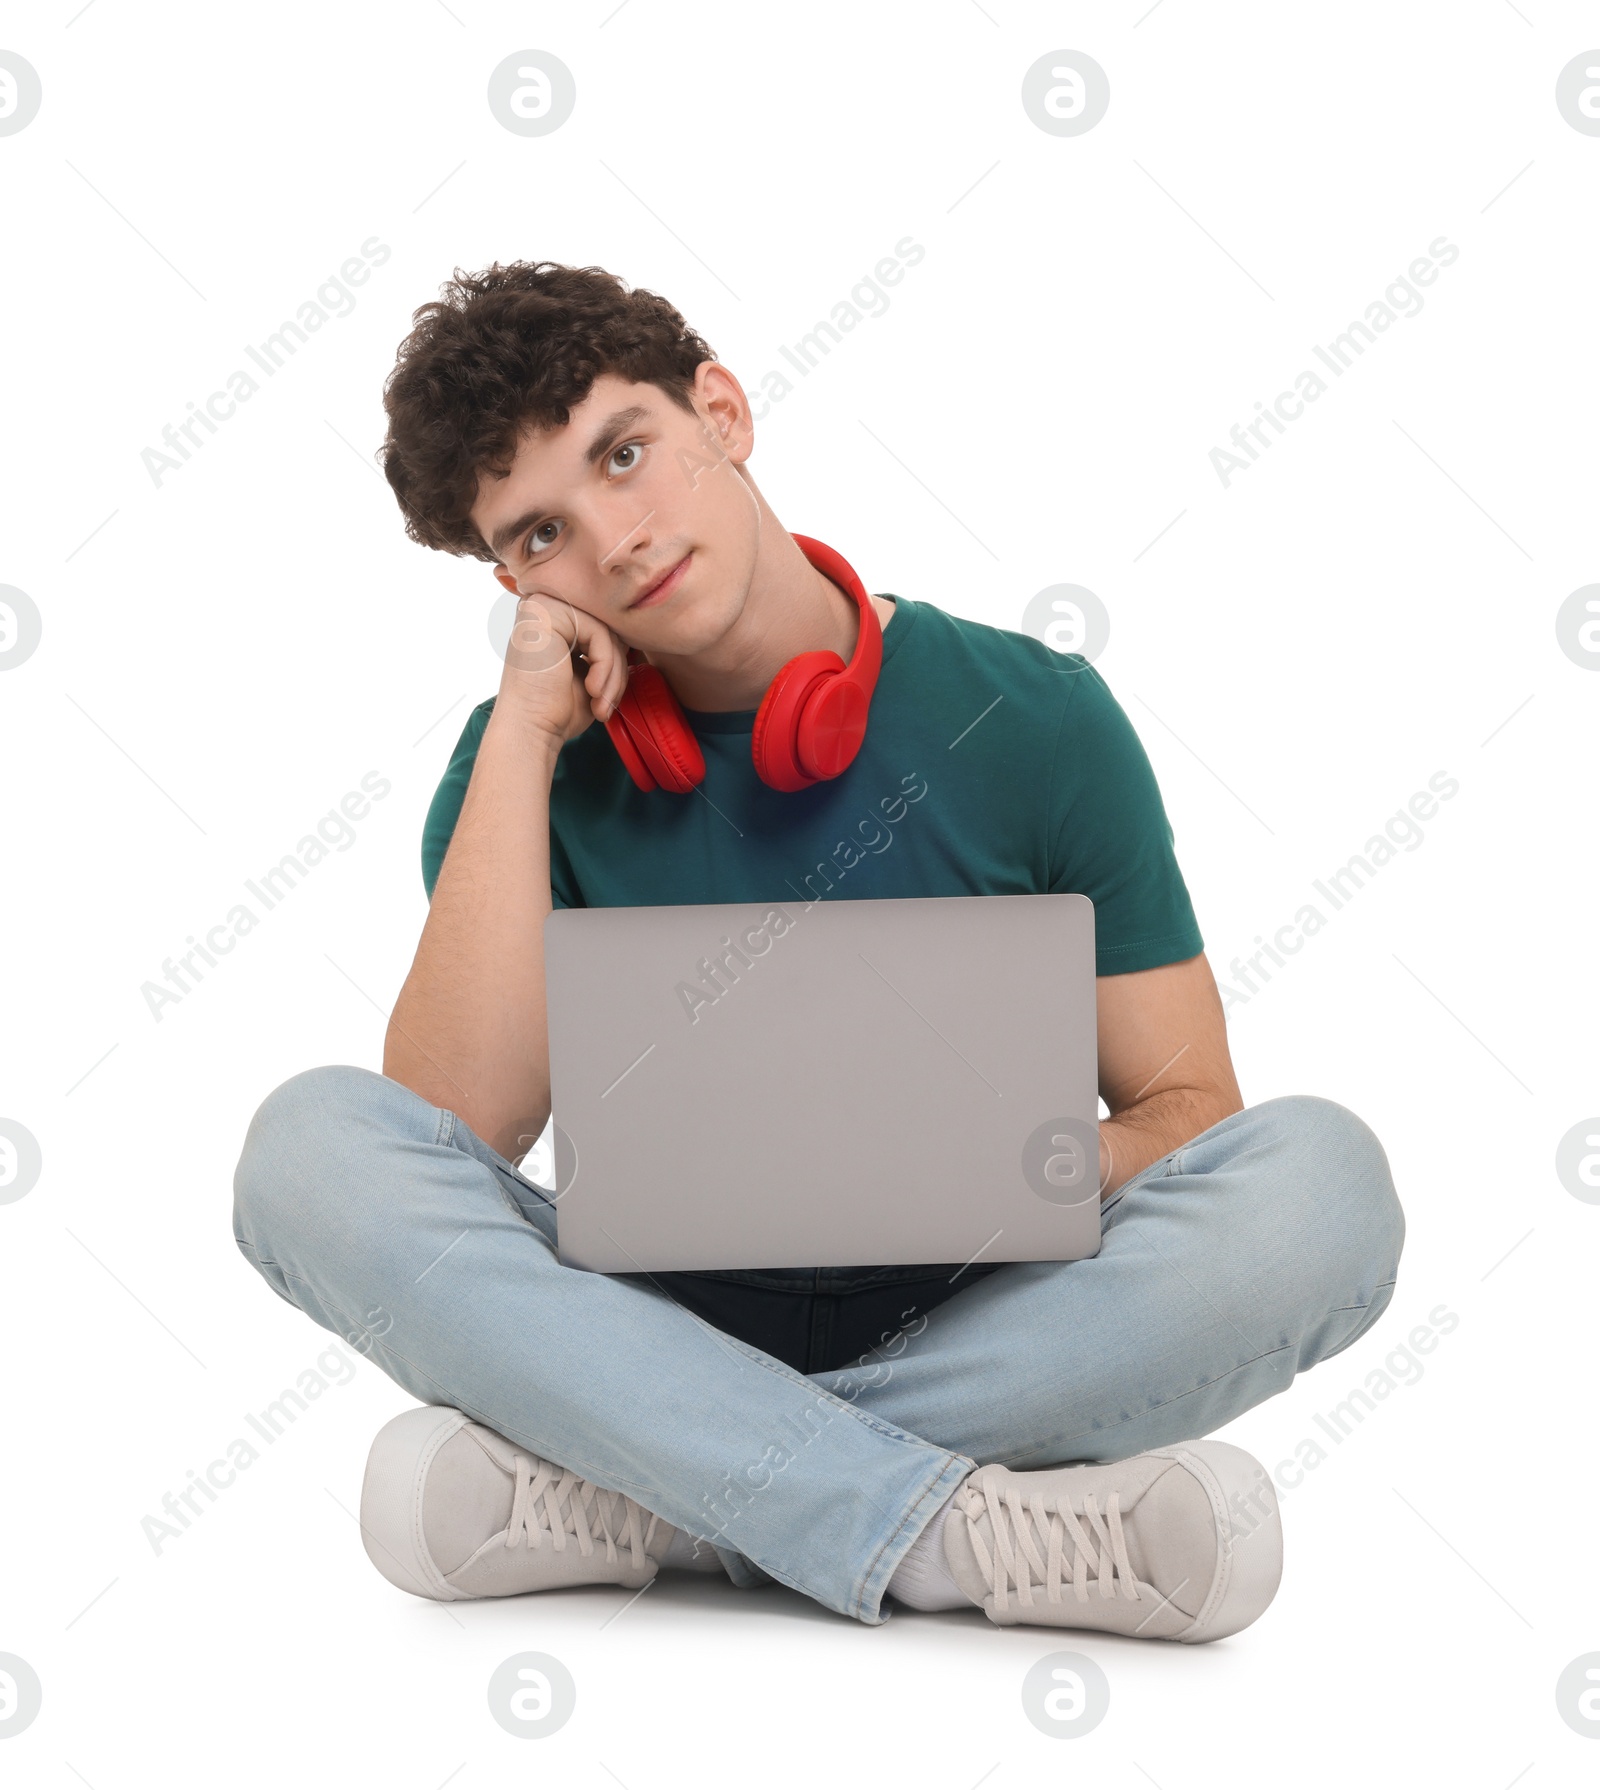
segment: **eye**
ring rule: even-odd
[[[525,545],[528,558],[534,557],[554,543],[565,526],[564,520],[556,519],[548,519],[536,525],[527,538]]]
[[[626,472],[634,469],[642,456],[643,444],[636,442],[627,442],[614,449],[608,458],[608,469],[617,472]]]

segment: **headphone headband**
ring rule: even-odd
[[[831,547],[810,537],[794,533],[793,538],[812,566],[841,588],[857,603],[861,622],[855,647],[845,669],[844,676],[870,693],[876,682],[882,664],[882,630],[870,597],[853,567]]]

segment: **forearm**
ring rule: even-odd
[[[549,861],[549,795],[560,742],[501,698],[485,731],[412,966],[393,1011],[385,1041],[384,1072],[434,1104],[451,1110],[501,1153],[515,1160],[529,1148],[549,1119],[550,1097],[542,928],[551,908]]]
[[[1123,1109],[1100,1123],[1101,1195],[1104,1200],[1144,1169],[1243,1107],[1237,1092],[1177,1087],[1160,1091]]]

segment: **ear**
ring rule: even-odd
[[[708,360],[701,363],[696,372],[693,394],[697,409],[705,416],[717,445],[735,464],[743,464],[750,456],[754,443],[754,421],[746,394],[736,377],[720,362]]]

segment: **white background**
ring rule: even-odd
[[[1557,1180],[1557,1141],[1595,1111],[1594,750],[1600,679],[1558,650],[1555,610],[1596,572],[1595,293],[1600,140],[1569,127],[1553,100],[1558,70],[1600,41],[1595,7],[1555,0],[1318,5],[952,0],[830,8],[601,0],[533,9],[462,0],[266,9],[69,0],[8,8],[0,39],[42,75],[40,116],[0,145],[6,415],[0,574],[43,612],[40,650],[0,679],[6,849],[0,1111],[40,1139],[39,1184],[0,1212],[0,1381],[5,1396],[0,1641],[43,1679],[43,1714],[0,1750],[8,1782],[459,1785],[879,1781],[935,1786],[1400,1783],[1428,1771],[1485,1790],[1591,1782],[1600,1749],[1558,1719],[1556,1675],[1600,1640],[1593,1532],[1594,1240],[1600,1214]],[[622,1591],[436,1607],[396,1592],[370,1568],[351,1516],[371,1433],[412,1400],[364,1360],[158,1557],[140,1525],[334,1340],[270,1293],[232,1243],[230,1174],[254,1106],[290,1073],[322,1061],[373,1065],[425,911],[417,851],[423,813],[469,706],[495,690],[488,568],[411,545],[376,466],[381,385],[412,312],[452,271],[520,257],[600,264],[671,297],[750,387],[907,234],[927,249],[921,265],[762,423],[752,470],[785,523],[840,546],[868,584],[1009,628],[1045,584],[1087,585],[1113,618],[1101,668],[1151,752],[1214,968],[1268,936],[1438,770],[1461,791],[1229,1024],[1245,1100],[1318,1092],[1357,1110],[1385,1141],[1411,1226],[1395,1303],[1364,1340],[1226,1432],[1274,1466],[1441,1303],[1459,1326],[1285,1501],[1287,1576],[1268,1615],[1235,1640],[1193,1650],[906,1613],[869,1630],[784,1593],[665,1579],[613,1623]],[[373,769],[394,786],[337,852],[158,1023],[140,988]],[[1460,259],[1248,472],[1224,488],[1207,458],[1442,234]],[[337,318],[158,487],[139,460],[372,235],[393,253]],[[484,1701],[492,1668],[524,1648],[557,1654],[579,1684],[574,1719],[538,1744],[504,1734]],[[1022,1716],[1022,1673],[1056,1648],[1089,1652],[1111,1681],[1110,1714],[1084,1739],[1048,1739]],[[559,55],[577,79],[576,111],[552,136],[512,136],[486,106],[488,71],[524,47]],[[1085,136],[1047,136],[1022,111],[1023,71],[1064,46],[1107,69],[1111,108]]]

